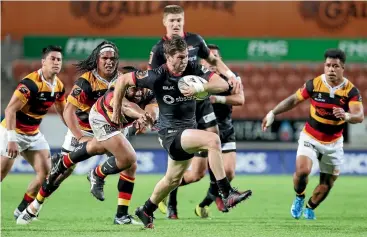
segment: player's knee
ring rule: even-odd
[[[296,175],[299,177],[307,177],[311,172],[311,167],[310,167],[306,164],[300,164],[299,166],[298,164],[296,171]]]
[[[209,138],[208,139],[208,144],[207,142],[208,150],[221,150],[221,142],[219,136],[216,134],[211,134]]]
[[[135,162],[130,166],[131,167],[121,172],[122,173],[130,177],[135,177],[137,168],[137,162]]]

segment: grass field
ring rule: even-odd
[[[235,179],[234,185],[243,188],[252,188],[254,197],[237,207],[226,214],[219,213],[213,205],[211,209],[212,219],[200,219],[194,215],[194,207],[206,192],[208,179],[192,185],[179,189],[179,214],[180,220],[168,220],[157,210],[154,230],[145,230],[137,226],[117,226],[112,224],[117,202],[117,176],[108,177],[105,188],[106,201],[102,202],[96,200],[89,194],[89,185],[85,176],[74,176],[67,180],[57,192],[47,201],[42,210],[39,221],[27,226],[17,226],[13,218],[13,211],[20,201],[31,177],[30,175],[9,175],[2,184],[1,217],[1,226],[2,236],[36,237],[41,236],[83,236],[87,237],[118,236],[128,237],[153,236],[161,237],[168,236],[180,237],[195,236],[206,237],[269,236],[290,237],[301,236],[311,237],[320,236],[367,236],[367,189],[365,177],[340,177],[329,197],[316,211],[317,221],[308,221],[303,219],[297,220],[292,219],[290,215],[290,206],[294,196],[292,189],[292,178],[288,176],[240,176]],[[137,177],[135,189],[130,210],[131,213],[148,198],[156,182],[162,176],[156,175],[142,175]],[[306,194],[310,195],[318,180],[318,177],[312,177]]]

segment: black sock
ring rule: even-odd
[[[171,206],[175,208],[177,207],[177,196],[178,188],[175,188],[174,191],[173,189],[169,195],[168,206]]]
[[[106,176],[112,174],[116,174],[121,172],[122,170],[117,166],[115,157],[112,156],[108,158],[103,164],[99,165],[102,173]]]
[[[295,192],[298,197],[305,198],[305,191],[307,184],[307,176],[301,176],[299,179],[298,185],[294,187]]]
[[[89,142],[85,142],[80,144],[75,148],[75,150],[74,151],[69,153],[69,157],[72,163],[75,164],[82,161],[86,160],[94,155],[92,154],[88,154],[87,149],[87,143]],[[67,167],[68,168],[71,166]]]
[[[134,183],[135,179],[134,177],[130,177],[122,174],[120,174],[120,176],[118,184],[118,193],[119,191],[118,198],[118,204],[116,217],[120,218],[125,215],[128,215],[128,208],[130,204],[130,202],[134,187]]]
[[[217,196],[219,196],[218,183],[217,185],[216,179],[214,175],[214,174],[210,168],[209,166],[210,185],[209,191],[212,195]]]
[[[224,198],[227,198],[231,189],[231,186],[227,178],[228,177],[226,177],[222,179],[217,181],[217,183],[218,187]]]
[[[312,210],[316,208],[319,204],[315,204],[311,201],[311,197],[306,205],[306,207],[312,209]]]
[[[35,199],[29,195],[26,193],[25,193],[23,198],[21,202],[18,206],[18,210],[22,212],[23,210],[27,208],[27,206]]]
[[[206,206],[210,206],[212,204],[213,200],[207,195],[199,205],[199,207],[204,208]]]
[[[156,204],[152,203],[150,199],[149,199],[145,202],[144,207],[144,209],[147,213],[148,215],[152,215],[154,212],[158,207]]]

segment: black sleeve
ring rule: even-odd
[[[17,88],[21,93],[25,93],[28,89],[29,95],[31,97],[35,97],[37,94],[39,89],[35,82],[33,80],[26,78],[22,80],[21,80]],[[22,89],[23,88],[25,89]]]
[[[150,54],[149,65],[149,69],[152,69],[157,68],[164,64],[166,61],[165,57],[163,53],[163,48],[161,44],[156,44],[152,49]]]
[[[210,54],[210,50],[207,46],[205,40],[199,35],[197,35],[200,43],[199,44],[198,56],[203,59],[207,59],[208,58]]]
[[[212,77],[214,73],[209,70],[203,66],[198,64],[195,62],[189,62],[188,64],[189,70],[191,70],[192,75],[194,75],[199,76],[208,81],[209,81],[211,77]]]
[[[349,91],[348,96],[349,102],[362,102],[362,97],[359,90],[355,87],[354,87]]]
[[[74,82],[74,85],[70,94],[73,97],[77,99],[78,99],[80,95],[86,100],[87,100],[89,95],[91,94],[92,90],[90,83],[85,78],[81,77]]]
[[[150,70],[140,71],[133,72],[133,75],[136,87],[143,88],[147,88],[151,90],[154,90],[154,85],[157,79],[158,79],[162,76],[162,72],[161,67],[158,68]]]

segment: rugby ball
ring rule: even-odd
[[[178,87],[180,90],[181,92],[181,89],[186,87],[189,86],[195,86],[195,84],[200,85],[207,83],[208,82],[204,79],[198,76],[192,75],[188,75],[183,77],[178,81]],[[209,93],[205,91],[195,94],[193,97],[197,100],[203,100],[208,98],[209,97]]]

